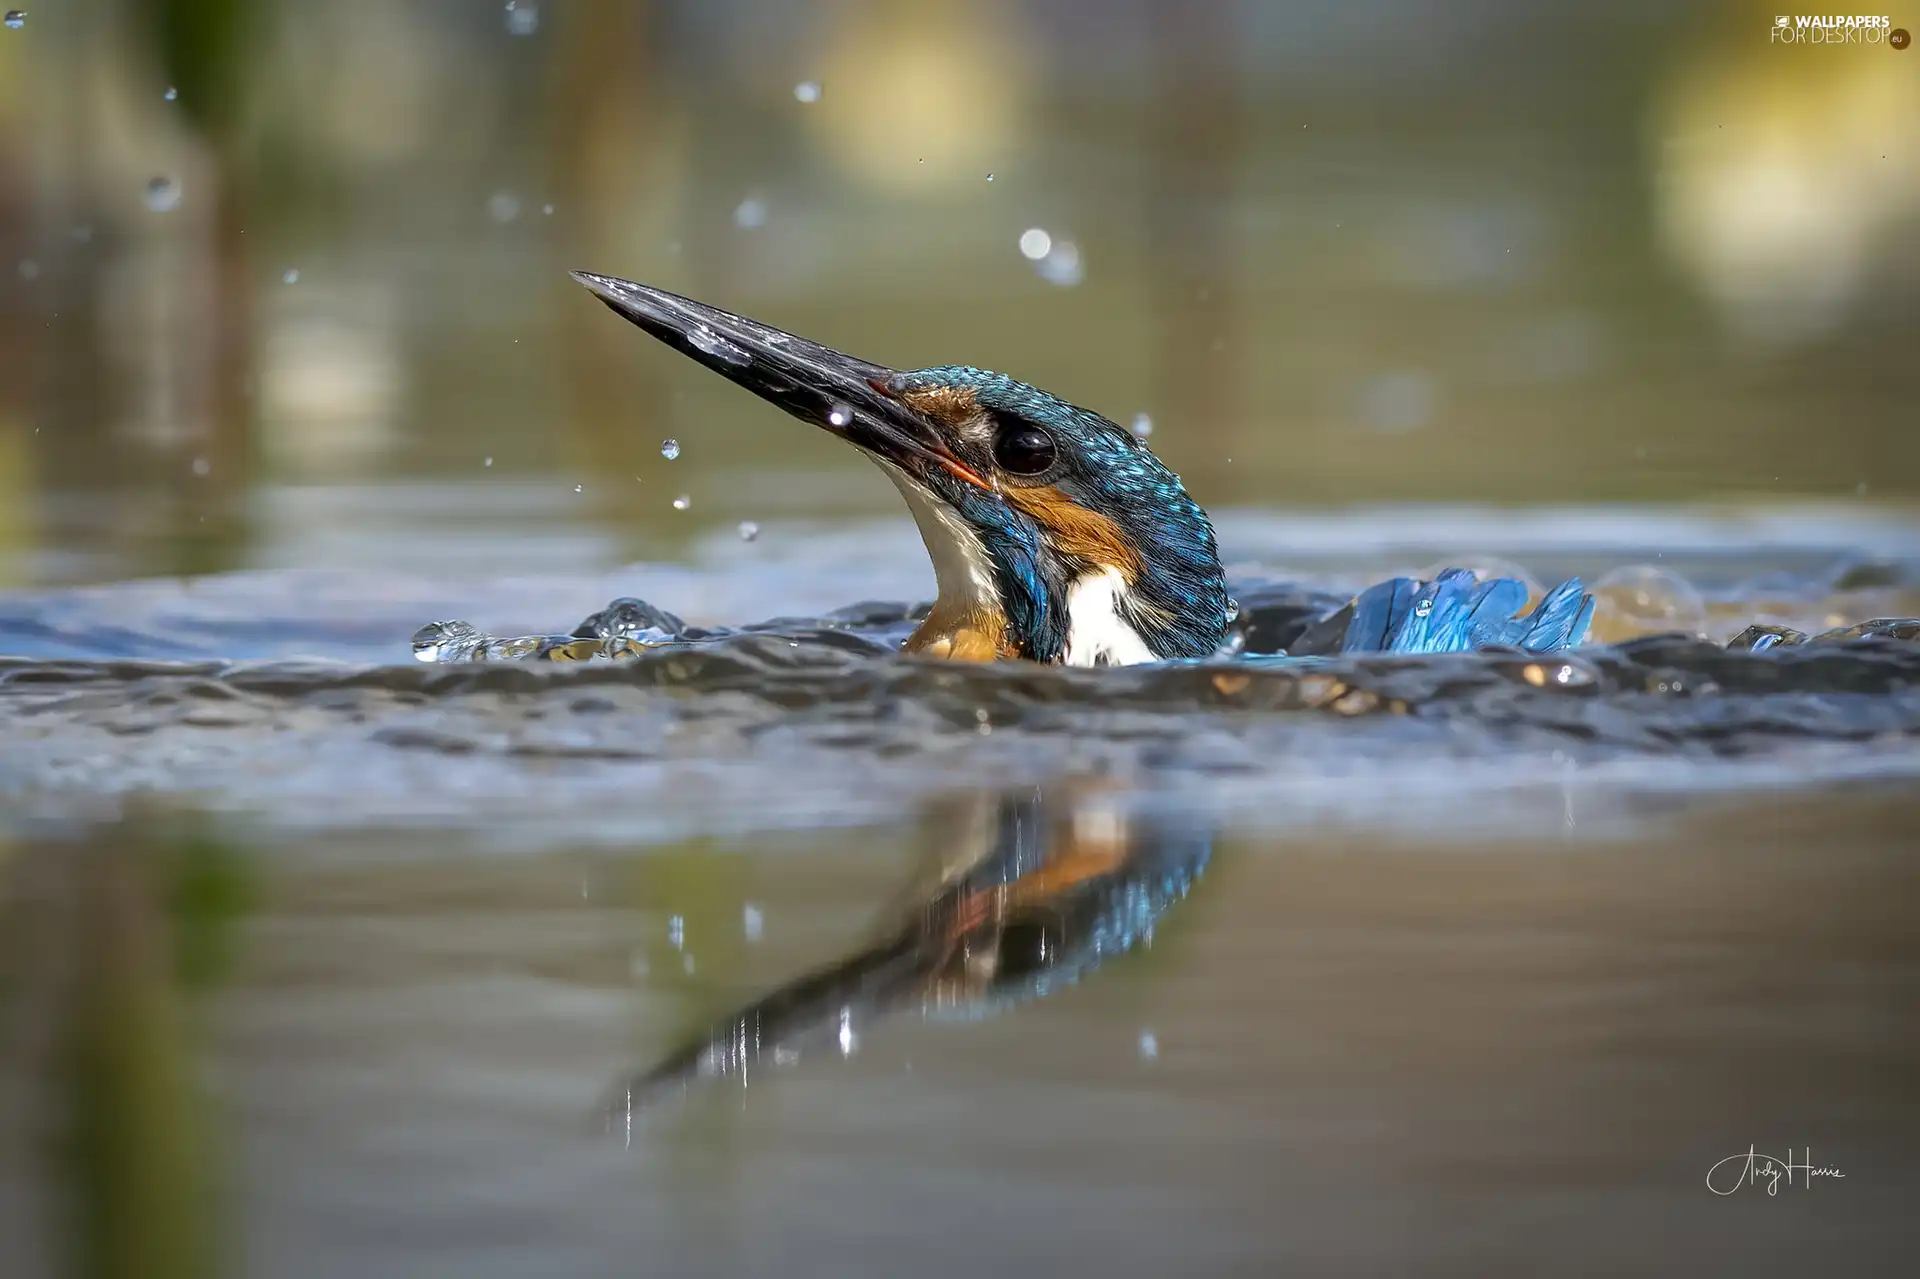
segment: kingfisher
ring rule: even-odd
[[[707,368],[858,449],[887,475],[904,499],[932,561],[938,597],[904,646],[908,654],[975,662],[1015,659],[1069,666],[1102,666],[1203,659],[1222,653],[1235,615],[1211,522],[1177,477],[1138,437],[1106,417],[1000,373],[960,364],[901,371],[851,356],[763,323],[644,284],[576,270],[571,276],[619,315]],[[1482,582],[1466,570],[1448,570],[1431,581],[1398,579],[1375,586],[1307,629],[1306,648],[1321,652],[1430,652],[1508,644],[1540,652],[1573,645],[1586,634],[1594,604],[1574,579],[1547,593],[1530,614],[1525,585],[1509,579]],[[439,630],[416,640],[416,652],[481,654],[485,637],[471,635],[463,648]],[[667,639],[672,619],[634,601],[621,601]],[[592,619],[571,637],[619,638]],[[542,654],[569,657],[568,641],[541,645],[529,640]]]

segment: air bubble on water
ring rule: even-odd
[[[1153,431],[1153,422],[1147,413],[1142,412],[1136,414],[1131,425],[1131,432],[1137,439],[1144,440],[1150,437]]]
[[[669,461],[676,460],[680,455],[681,447],[677,439],[669,438],[662,441],[660,448],[661,457]]]
[[[183,193],[180,183],[171,176],[161,175],[150,179],[145,187],[144,200],[146,207],[151,211],[159,213],[169,212],[178,207],[181,202]]]
[[[762,937],[764,928],[764,916],[761,908],[752,903],[746,903],[743,908],[743,933],[748,942],[757,942]]]
[[[1037,264],[1037,269],[1042,278],[1053,284],[1063,287],[1071,287],[1080,283],[1084,276],[1082,260],[1076,244],[1070,240],[1056,240],[1050,250]]]
[[[811,104],[819,101],[822,92],[820,84],[815,81],[805,81],[796,85],[793,92],[796,99],[803,104]]]
[[[521,203],[517,195],[507,191],[499,191],[491,195],[487,202],[487,209],[490,217],[495,221],[503,224],[511,222],[518,218],[521,208]]]
[[[1156,1035],[1150,1030],[1144,1030],[1139,1034],[1138,1045],[1138,1052],[1142,1060],[1156,1060],[1158,1055],[1158,1044]]]
[[[34,280],[40,275],[41,269],[37,260],[32,258],[21,259],[18,265],[18,273],[23,280]]]
[[[5,12],[4,23],[7,28],[17,30],[24,27],[27,16],[26,12],[17,10],[10,10]]]
[[[210,474],[211,465],[208,459],[203,457],[192,460],[191,467],[193,474],[200,477],[204,477]]]
[[[830,405],[828,413],[828,420],[831,425],[844,428],[852,422],[854,413],[851,407],[843,403],[836,403]]]
[[[1613,570],[1599,579],[1591,589],[1595,602],[1594,637],[1602,642],[1612,642],[1635,635],[1661,632],[1704,633],[1709,619],[1707,604],[1698,591],[1682,577],[1654,566],[1629,566]]]
[[[538,7],[534,0],[509,0],[505,7],[505,25],[509,34],[522,37],[534,34],[538,29],[540,17]]]
[[[755,521],[747,520],[739,523],[738,534],[742,541],[749,542],[756,540],[760,532],[760,527]]]
[[[683,916],[676,914],[670,917],[668,921],[668,941],[677,950],[684,948],[685,932],[685,921]]]
[[[170,102],[177,100],[178,96],[178,91],[176,87],[169,86],[163,93],[163,100]]]
[[[689,509],[691,504],[690,496],[686,494],[682,494],[675,497],[672,502],[673,508],[678,511],[685,511]]]
[[[297,283],[300,277],[300,271],[296,268],[288,268],[283,274],[282,278],[284,284],[291,285]]]
[[[704,325],[697,325],[688,332],[689,342],[701,351],[737,366],[745,366],[751,363],[750,353]]]
[[[1053,242],[1050,234],[1043,229],[1035,227],[1024,231],[1018,241],[1020,251],[1028,260],[1037,262],[1046,257],[1051,250]]]
[[[767,207],[765,202],[757,196],[749,196],[741,201],[732,213],[735,225],[743,229],[754,229],[764,225],[767,217]]]

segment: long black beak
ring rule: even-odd
[[[895,370],[855,358],[770,326],[666,291],[617,278],[576,271],[570,274],[618,314],[680,352],[792,414],[918,476],[931,464],[991,492],[991,485],[955,457],[935,425],[898,396]]]

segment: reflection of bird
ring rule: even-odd
[[[1118,665],[1214,655],[1228,635],[1231,607],[1210,521],[1173,474],[1141,442],[1109,420],[998,373],[951,365],[904,373],[853,358],[768,326],[648,286],[577,272],[574,277],[625,318],[719,374],[852,444],[881,466],[905,498],[933,561],[939,597],[907,644],[910,653],[977,661],[1013,658],[1068,665]],[[1575,580],[1558,588],[1523,618],[1526,591],[1518,582],[1482,582],[1457,571],[1428,584],[1401,579],[1364,592],[1331,626],[1323,651],[1437,652],[1506,642],[1538,650],[1567,646],[1584,636],[1593,605]]]
[[[951,835],[931,884],[920,886],[890,926],[860,951],[753,1001],[618,1090],[608,1118],[628,1132],[636,1111],[672,1088],[703,1079],[737,1080],[821,1048],[850,1056],[859,1038],[886,1016],[916,1010],[930,1016],[974,1018],[1047,995],[1086,976],[1106,961],[1150,940],[1157,921],[1187,894],[1211,860],[1212,832],[1180,812],[1158,812],[1089,787],[960,795],[931,813]]]

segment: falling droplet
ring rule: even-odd
[[[577,494],[582,494],[584,490],[584,486],[581,484],[576,484],[573,491]]]
[[[162,95],[164,100],[170,102],[177,100],[178,96],[178,91],[176,87],[169,86]]]
[[[300,271],[296,268],[289,268],[282,274],[283,283],[290,285],[297,283],[300,277]]]
[[[828,413],[828,420],[831,425],[844,428],[853,421],[853,411],[850,406],[843,403],[835,403],[830,406]]]
[[[755,521],[747,520],[740,523],[738,527],[738,533],[743,542],[753,542],[758,536],[761,528]]]
[[[736,225],[743,229],[755,229],[765,224],[767,216],[767,206],[763,200],[755,196],[749,196],[739,203],[733,213],[733,219]]]
[[[662,441],[660,451],[662,457],[669,461],[675,460],[679,457],[681,450],[679,443],[676,439],[669,438]]]
[[[763,934],[764,918],[762,910],[751,902],[743,906],[743,934],[749,942],[757,942]]]
[[[1031,261],[1039,261],[1049,253],[1052,247],[1052,236],[1042,228],[1031,228],[1022,233],[1019,239],[1019,248],[1022,255]]]
[[[685,930],[685,921],[683,916],[676,914],[669,918],[668,925],[668,941],[676,950],[684,948]]]
[[[1131,425],[1132,434],[1138,439],[1144,440],[1151,436],[1153,429],[1153,422],[1147,413],[1142,412],[1136,414]]]
[[[504,224],[516,220],[519,215],[521,207],[519,198],[511,192],[499,191],[488,198],[487,207],[490,216],[497,222]]]
[[[547,203],[542,205],[541,213],[545,216],[550,216],[554,213],[555,207],[552,203]]]
[[[822,90],[820,84],[815,81],[806,81],[796,85],[794,89],[794,97],[803,104],[811,104],[820,100]]]
[[[1069,240],[1054,241],[1049,251],[1037,264],[1040,275],[1050,283],[1063,287],[1070,287],[1080,283],[1084,274],[1080,252],[1074,242]]]
[[[1141,1031],[1138,1042],[1138,1049],[1140,1057],[1144,1060],[1156,1060],[1158,1055],[1158,1045],[1156,1035],[1150,1030]]]
[[[844,1006],[840,1013],[839,1029],[837,1038],[841,1056],[850,1056],[856,1047],[857,1039],[852,1026],[850,1008]]]
[[[995,181],[995,174],[991,172],[986,174],[986,181],[991,182]]]
[[[145,187],[144,202],[150,211],[161,213],[172,211],[180,205],[183,193],[180,185],[173,177],[162,175],[151,178]]]
[[[484,458],[483,467],[490,468],[494,465],[494,460],[493,456],[489,455]]]
[[[210,474],[211,465],[208,459],[203,457],[194,459],[191,465],[193,474],[200,477],[204,477]]]
[[[26,12],[17,10],[10,10],[5,13],[4,23],[7,28],[17,30],[24,27],[27,16]]]
[[[1430,599],[1423,599],[1416,603],[1413,610],[1414,616],[1423,619],[1431,616],[1434,608],[1434,601]]]
[[[681,511],[685,511],[689,509],[691,504],[690,495],[682,494],[673,498],[672,505],[675,510]]]
[[[540,18],[537,4],[530,0],[509,0],[505,7],[505,23],[507,31],[512,35],[522,37],[534,34],[538,29]]]

